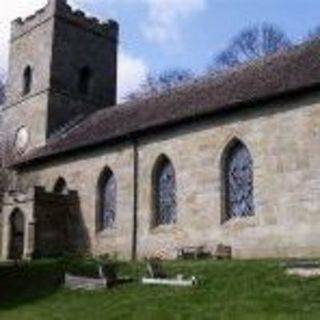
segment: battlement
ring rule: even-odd
[[[48,0],[46,6],[40,9],[33,14],[23,19],[21,17],[14,20],[11,24],[11,40],[14,40],[54,17],[65,21],[77,27],[102,36],[110,38],[112,40],[117,41],[118,37],[119,27],[117,22],[113,20],[109,20],[105,22],[100,22],[97,18],[88,16],[81,10],[73,10],[66,0]]]

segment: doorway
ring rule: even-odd
[[[24,240],[25,226],[24,215],[22,211],[20,209],[16,208],[17,209],[14,209],[10,216],[9,221],[10,225],[9,232],[9,259],[12,260],[20,260],[23,258],[24,250]]]

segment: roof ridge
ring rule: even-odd
[[[44,147],[30,152],[15,163],[22,163],[93,145],[149,130],[174,124],[191,119],[198,119],[206,115],[228,110],[230,111],[253,102],[272,98],[307,88],[320,88],[320,38],[295,47],[291,50],[273,55],[245,65],[215,78],[205,78],[192,85],[181,87],[166,94],[121,104],[103,109],[92,114],[79,123],[79,125],[71,129],[65,137],[51,141]]]

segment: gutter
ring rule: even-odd
[[[138,213],[138,207],[139,185],[139,143],[137,139],[134,139],[133,142],[134,159],[133,168],[134,179],[133,182],[134,186],[133,195],[133,220],[132,241],[132,250],[131,257],[134,262],[137,258],[137,245]]]
[[[319,90],[320,86],[320,82],[309,86],[278,93],[273,95],[269,95],[250,99],[242,101],[234,101],[230,104],[216,109],[203,111],[203,113],[186,116],[179,119],[173,119],[164,123],[154,124],[150,127],[135,129],[131,132],[124,133],[119,136],[99,139],[98,140],[72,146],[62,147],[60,150],[48,151],[38,155],[24,158],[9,162],[8,167],[15,168],[23,167],[32,165],[35,163],[45,162],[51,159],[57,158],[64,156],[81,152],[86,149],[96,148],[107,143],[111,144],[117,144],[128,139],[134,139],[142,135],[146,135],[150,133],[154,133],[159,130],[165,130],[192,122],[197,121],[201,121],[210,117],[217,118],[221,116],[229,115],[247,110],[253,111],[257,111],[257,109],[251,107],[255,104],[265,104],[271,101],[275,101],[288,98],[301,97],[301,94],[308,94]],[[264,109],[263,107],[258,110]]]

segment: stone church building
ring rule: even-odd
[[[91,252],[95,255],[108,254],[127,259],[161,255],[167,258],[175,258],[179,249],[190,246],[202,246],[213,253],[219,244],[231,247],[234,258],[291,257],[320,257],[320,41],[314,41],[225,73],[221,76],[204,78],[168,93],[116,106],[118,24],[110,20],[104,23],[72,9],[64,0],[49,0],[46,6],[24,20],[20,18],[12,22],[10,58],[7,99],[3,112],[6,139],[3,148],[5,165],[11,172],[10,185],[4,195],[0,218],[0,256],[2,260],[59,255],[69,251]]]

